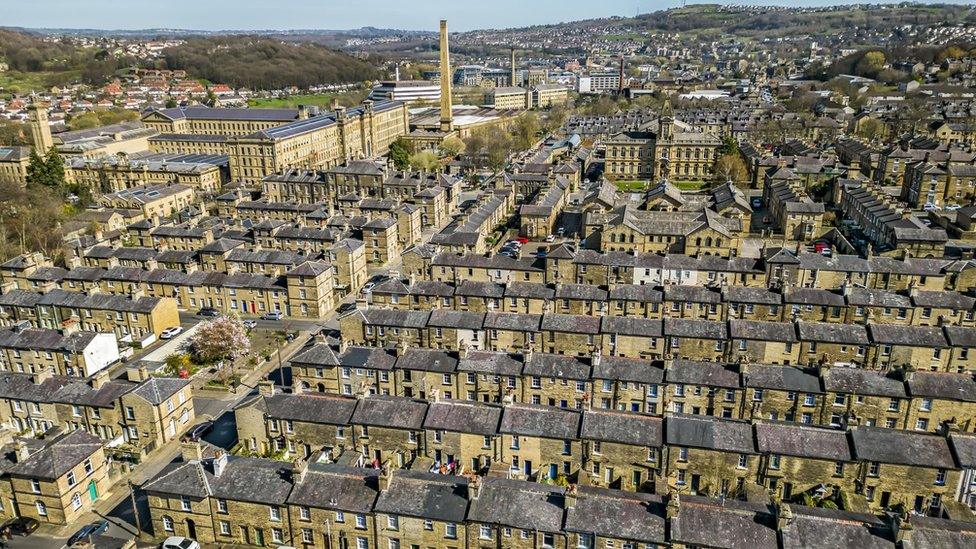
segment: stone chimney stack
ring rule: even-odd
[[[182,442],[180,446],[182,459],[186,462],[194,461],[198,462],[202,460],[202,448],[200,442],[195,441]]]
[[[515,48],[511,48],[511,63],[510,61],[511,68],[511,73],[510,77],[511,81],[511,86],[518,86],[517,77],[516,63],[515,52]]]
[[[21,463],[26,460],[30,456],[30,452],[29,448],[25,442],[19,439],[15,444],[14,450],[15,454],[15,463]]]
[[[308,462],[304,459],[299,458],[293,462],[292,473],[292,480],[295,485],[302,483],[304,480],[308,470]]]
[[[449,44],[447,20],[440,20],[440,80],[441,88],[440,111],[440,130],[444,132],[449,132],[453,131],[452,99],[451,87],[452,89],[452,74],[449,56]]]
[[[619,80],[619,91],[622,95],[626,86],[625,65],[625,61],[622,55],[619,62],[619,73],[620,71]]]

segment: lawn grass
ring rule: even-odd
[[[621,180],[614,182],[620,192],[637,192],[646,190],[648,186],[649,182],[645,180]]]
[[[693,181],[674,181],[673,184],[679,189],[683,191],[695,191],[700,190],[708,186],[708,182],[701,180],[697,180]]]
[[[359,104],[368,94],[368,90],[354,90],[345,92],[337,93],[304,94],[275,98],[253,98],[247,101],[249,106],[255,108],[295,108],[300,105],[313,106],[327,109],[332,107],[334,99],[338,99],[340,104],[348,106]]]

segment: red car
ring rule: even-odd
[[[524,237],[521,237],[516,240],[523,245],[529,243],[529,239]]]

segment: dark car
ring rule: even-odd
[[[183,437],[184,441],[190,441],[194,442],[198,441],[208,433],[214,429],[214,421],[206,421],[191,428]]]
[[[104,520],[85,525],[69,538],[67,542],[67,546],[71,546],[78,542],[86,540],[91,537],[97,536],[105,533],[109,527],[109,523]]]
[[[219,316],[219,312],[212,308],[202,308],[197,312],[198,316],[205,317],[215,317]]]
[[[8,538],[14,535],[28,536],[38,528],[39,522],[33,518],[25,517],[17,517],[9,520],[0,525],[0,538]]]

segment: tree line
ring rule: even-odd
[[[279,89],[289,86],[303,88],[326,84],[358,82],[377,79],[382,75],[373,65],[366,61],[313,43],[294,44],[281,42],[275,39],[251,36],[191,39],[180,45],[163,50],[163,68],[186,70],[188,74],[214,82],[225,83],[233,87],[244,87],[252,89]]]

